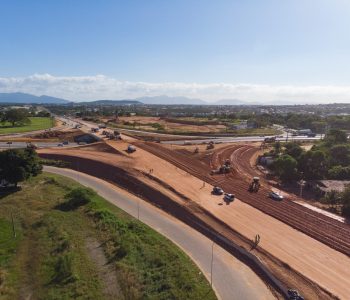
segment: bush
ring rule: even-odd
[[[339,180],[346,180],[350,179],[350,167],[343,167],[339,165],[332,167],[328,172],[328,173],[330,179]]]
[[[60,204],[58,208],[64,211],[67,211],[76,209],[91,202],[92,198],[96,196],[97,195],[93,190],[86,188],[76,188],[64,196],[67,201],[61,204]]]
[[[55,267],[55,276],[53,280],[54,282],[59,283],[64,283],[77,280],[75,275],[74,277],[73,267],[72,269],[73,257],[70,255],[65,254],[67,255],[60,256],[57,261]]]
[[[39,163],[42,165],[58,167],[63,168],[69,168],[71,165],[71,163],[69,162],[59,160],[47,159],[40,159]]]

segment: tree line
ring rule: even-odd
[[[331,129],[326,135],[323,140],[312,146],[310,150],[306,151],[296,142],[290,142],[283,145],[277,141],[274,146],[273,153],[276,157],[271,167],[277,176],[285,183],[295,182],[301,179],[310,180],[320,180],[324,179],[343,180],[350,180],[350,144],[346,132],[336,129]],[[350,186],[342,193],[336,195],[337,203],[343,205],[343,213],[350,216]],[[324,199],[330,202],[334,200]]]

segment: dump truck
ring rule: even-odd
[[[249,191],[252,192],[258,192],[260,187],[260,181],[259,177],[253,177],[252,181],[249,186]]]
[[[128,153],[132,153],[136,151],[136,148],[132,145],[128,145],[127,151]]]

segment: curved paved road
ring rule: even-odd
[[[137,218],[139,214],[139,220],[146,224],[162,234],[171,240],[184,250],[196,263],[210,282],[210,277],[212,250],[213,242],[209,239],[198,232],[157,208],[105,181],[89,175],[71,170],[45,166],[44,171],[61,175],[71,178],[86,186],[95,190],[104,198],[122,209],[131,215]],[[212,276],[213,286],[219,299],[224,299],[233,300],[238,299],[242,300],[261,299],[275,299],[270,291],[256,274],[245,265],[239,261],[222,248],[215,244],[213,248],[213,269]]]

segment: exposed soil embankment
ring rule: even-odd
[[[250,159],[256,150],[255,146],[239,145],[224,147],[213,153],[209,165],[205,162],[200,161],[176,151],[173,151],[158,144],[146,143],[137,143],[137,146],[142,148],[170,162],[178,167],[208,183],[222,187],[226,192],[235,194],[238,198],[252,206],[302,232],[340,252],[350,256],[350,226],[339,222],[288,200],[282,201],[273,201],[267,197],[269,190],[269,186],[263,186],[258,193],[252,193],[248,192],[249,178],[256,176],[256,172],[250,167]],[[215,169],[227,159],[231,161],[234,169],[230,174],[210,176],[210,170]]]
[[[298,288],[302,293],[310,298],[322,297],[322,299],[331,299],[331,295],[314,283],[259,247],[253,250],[252,249],[252,242],[231,228],[211,214],[189,199],[184,199],[184,205],[174,201],[155,187],[149,185],[125,170],[109,164],[93,160],[75,156],[58,154],[45,154],[41,153],[40,157],[67,161],[70,162],[73,169],[92,175],[111,182],[150,202],[209,237],[226,249],[239,259],[249,266],[270,286],[284,296],[286,292],[286,286]],[[166,184],[149,176],[145,176],[139,173],[139,176],[143,176],[148,180],[153,180],[158,184],[166,188]],[[259,260],[252,253],[259,255]]]

